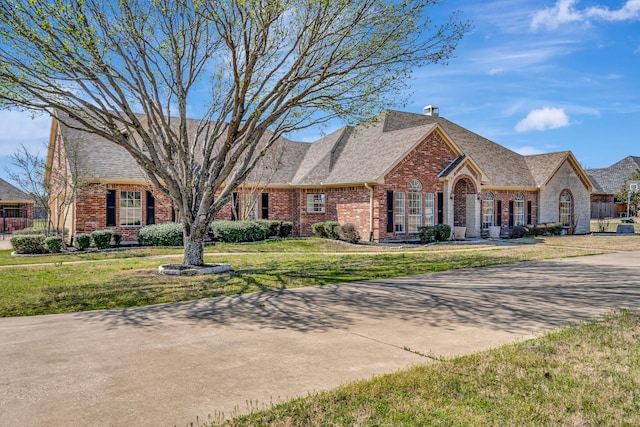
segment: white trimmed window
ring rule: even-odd
[[[560,198],[559,209],[559,219],[563,226],[567,227],[571,226],[572,222],[572,206],[573,202],[571,193],[567,190],[564,190],[561,194]]]
[[[494,196],[491,192],[487,192],[484,196],[482,203],[482,228],[485,230],[494,225]]]
[[[142,199],[141,192],[137,191],[120,191],[120,226],[142,226]]]
[[[433,226],[435,223],[434,213],[435,209],[435,197],[434,193],[425,193],[425,212],[424,220],[425,218],[424,226]]]
[[[325,213],[325,194],[307,194],[307,213]]]
[[[523,226],[525,223],[525,202],[523,194],[519,193],[515,197],[514,218],[514,226]]]
[[[394,225],[396,233],[405,233],[405,192],[395,192],[395,214]]]
[[[422,193],[416,192],[408,192],[408,233],[417,233],[422,225],[423,214],[422,209]]]

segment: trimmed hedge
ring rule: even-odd
[[[337,221],[328,221],[324,223],[324,228],[327,238],[337,240],[339,239],[337,231],[337,228],[341,226],[340,225]]]
[[[88,234],[79,234],[75,236],[74,241],[74,246],[79,250],[85,250],[90,247],[91,241],[91,236]]]
[[[449,240],[451,237],[451,227],[446,224],[438,224],[434,226],[421,227],[419,230],[419,237],[423,243],[427,243],[445,241]]]
[[[252,242],[265,240],[270,236],[271,230],[270,225],[262,221],[255,220],[249,221],[232,221],[220,220],[211,223],[210,228],[214,240],[229,243]]]
[[[138,233],[138,240],[141,245],[152,246],[183,246],[183,225],[180,223],[165,223],[163,224],[159,224],[149,225],[141,228]]]
[[[23,229],[13,231],[11,235],[43,235],[47,236],[62,235],[63,231],[66,236],[67,230],[65,229],[52,228],[50,229],[39,227],[31,227]]]
[[[326,238],[328,237],[325,230],[325,222],[318,222],[313,224],[312,225],[312,232],[314,236],[322,238]]]
[[[109,248],[111,243],[112,237],[112,232],[109,230],[101,230],[97,231],[93,231],[90,235],[92,240],[95,247],[99,249],[105,249]]]
[[[122,239],[122,235],[121,234],[117,232],[113,232],[112,234],[112,238],[114,246],[119,247],[121,243]]]
[[[43,234],[39,234],[35,235],[15,235],[11,237],[10,242],[15,252],[19,254],[38,254],[45,253],[46,251],[44,244],[46,236]]]
[[[44,246],[47,251],[51,253],[57,253],[61,252],[62,246],[63,241],[61,236],[49,236],[51,237],[47,237],[44,241]]]
[[[292,233],[293,229],[293,222],[289,221],[281,221],[280,224],[278,236],[279,237],[283,238],[290,237]]]

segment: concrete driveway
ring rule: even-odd
[[[185,426],[189,421],[206,420],[209,414],[247,412],[247,401],[258,407],[315,391],[432,361],[422,355],[456,355],[501,345],[579,320],[587,319],[615,307],[638,307],[640,303],[640,252],[635,252],[464,270],[421,276],[196,301],[138,308],[58,315],[0,319],[0,426],[59,426],[80,425],[103,426]]]

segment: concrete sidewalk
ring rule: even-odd
[[[501,345],[576,321],[588,319],[614,307],[638,307],[640,303],[640,252],[634,252],[456,271],[422,276],[220,298],[138,308],[22,318],[0,319],[0,426],[57,426],[80,425],[103,426],[184,426],[198,417],[202,421],[215,412],[246,412],[248,400],[264,405],[353,381],[431,361],[413,352],[430,355],[456,355]]]

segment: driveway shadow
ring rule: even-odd
[[[568,322],[589,319],[602,312],[616,307],[636,307],[640,305],[639,269],[634,267],[626,268],[548,261],[460,270],[401,278],[259,293],[134,308],[77,313],[77,317],[86,321],[103,322],[109,328],[129,327],[159,329],[178,323],[186,323],[193,327],[230,326],[241,329],[288,329],[303,332],[320,332],[332,329],[348,329],[365,318],[383,322],[387,319],[399,319],[417,325],[434,326],[454,330],[461,326],[481,327],[510,332],[517,332],[531,328],[558,327]]]

